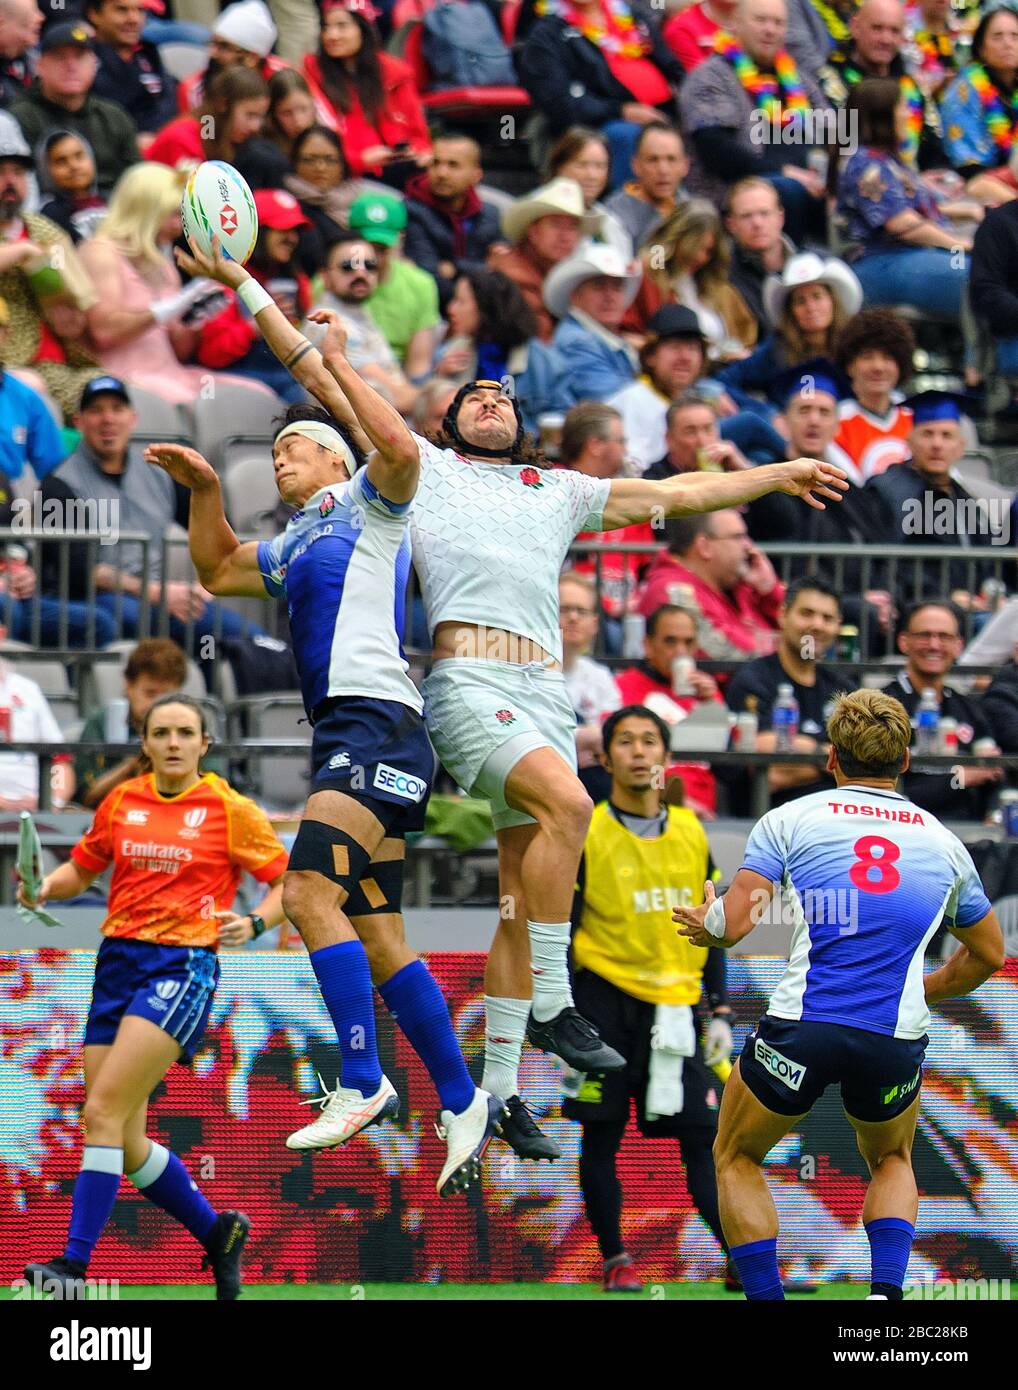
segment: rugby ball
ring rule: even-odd
[[[234,167],[224,161],[205,161],[190,173],[182,196],[181,217],[184,234],[191,248],[207,256],[212,255],[212,237],[218,237],[224,255],[242,264],[246,263],[254,248],[258,233],[258,218],[253,195],[246,181]]]

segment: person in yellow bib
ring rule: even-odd
[[[580,864],[573,914],[574,995],[584,1016],[595,1022],[602,1038],[629,1060],[624,1071],[600,1075],[571,1073],[562,1114],[583,1124],[579,1175],[587,1214],[604,1260],[603,1286],[606,1292],[638,1292],[643,1288],[621,1238],[622,1195],[615,1160],[635,1101],[638,1130],[648,1138],[678,1138],[689,1191],[700,1214],[727,1253],[721,1227],[712,1154],[721,1084],[732,1048],[732,1012],[727,1003],[725,971],[716,967],[724,953],[698,948],[675,934],[671,907],[702,903],[704,881],[719,879],[703,827],[691,810],[664,804],[662,772],[668,760],[668,730],[663,720],[645,706],[630,704],[610,715],[603,727],[604,761],[612,780],[609,798],[595,807]],[[711,1014],[703,1040],[699,1036],[701,1002]]]

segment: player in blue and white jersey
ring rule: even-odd
[[[272,444],[275,479],[281,499],[297,509],[282,534],[267,542],[240,543],[225,517],[218,478],[208,462],[191,448],[154,444],[145,457],[191,490],[189,546],[201,583],[214,594],[285,596],[306,711],[314,728],[312,790],[288,864],[282,908],[302,936],[337,1034],[342,1064],[335,1092],[325,1091],[320,1117],[288,1139],[291,1149],[317,1149],[344,1143],[367,1125],[398,1112],[398,1098],[378,1062],[371,981],[426,1065],[439,1093],[448,1157],[437,1184],[442,1196],[469,1186],[502,1113],[502,1104],[473,1084],[456,1041],[445,1001],[430,972],[406,945],[400,908],[406,832],[421,829],[435,761],[422,719],[422,703],[402,653],[404,594],[410,559],[408,520],[420,472],[416,448],[400,455],[387,446],[401,420],[393,409],[350,374],[342,350],[346,337],[336,316],[326,311],[317,318],[328,325],[328,349],[351,399],[357,398],[365,434],[377,450],[366,468],[357,440],[318,406],[290,406]]]
[[[896,780],[908,767],[911,726],[901,702],[881,692],[862,690],[838,697],[827,727],[831,745],[828,766],[837,788],[803,797],[767,813],[750,834],[742,865],[722,899],[706,884],[704,906],[672,911],[682,934],[698,945],[729,948],[748,934],[766,912],[778,883],[794,926],[788,967],[726,1084],[714,1151],[723,1229],[749,1299],[783,1299],[777,1260],[778,1216],[761,1167],[771,1149],[802,1120],[829,1085],[840,1085],[842,1103],[871,1176],[862,1215],[872,1254],[871,1298],[900,1299],[918,1214],[918,1194],[911,1164],[931,1003],[971,993],[1005,961],[1001,930],[965,846],[935,818],[895,791]],[[923,976],[924,950],[943,921],[962,944],[946,965]]]

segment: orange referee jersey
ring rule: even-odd
[[[263,811],[216,774],[206,773],[197,784],[177,796],[159,794],[152,772],[119,785],[103,800],[89,830],[72,851],[72,859],[88,873],[100,873],[112,862],[114,867],[103,934],[172,946],[216,947],[219,927],[212,913],[231,908],[243,870],[264,883],[278,877],[287,867],[288,855]]]

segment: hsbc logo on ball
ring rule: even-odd
[[[224,232],[230,234],[235,233],[238,228],[238,217],[235,209],[230,204],[225,203],[220,211],[220,218],[221,226]]]

